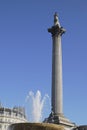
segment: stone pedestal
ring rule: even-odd
[[[59,124],[64,127],[65,130],[68,130],[69,128],[69,130],[77,127],[75,123],[73,123],[67,118],[62,114],[63,115],[55,115],[51,113],[48,118],[47,118],[43,121],[47,123]]]

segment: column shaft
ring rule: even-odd
[[[52,60],[52,109],[55,115],[58,115],[63,113],[63,103],[62,96],[63,98],[62,87],[62,55],[61,40],[61,35],[59,34],[57,34],[53,36],[53,45]]]

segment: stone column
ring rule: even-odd
[[[65,29],[61,27],[59,22],[57,14],[55,12],[54,19],[54,26],[52,26],[52,27],[48,29],[48,33],[49,31],[52,35],[53,44],[53,48],[51,49],[53,49],[52,54],[52,110],[55,116],[56,115],[61,115],[63,112],[63,98],[62,83],[62,52],[61,41],[61,37],[62,35],[65,31]]]
[[[52,55],[52,101],[51,99],[52,108],[51,112],[48,118],[44,118],[46,119],[42,122],[44,122],[58,124],[62,125],[63,127],[64,125],[64,129],[67,130],[71,129],[76,127],[76,124],[71,122],[69,119],[64,116],[63,109],[63,92],[62,87],[63,89],[62,82],[62,51],[61,38],[62,34],[66,31],[65,30],[62,26],[61,28],[58,18],[57,13],[55,13],[54,18],[54,24],[50,29],[49,27],[48,32],[52,34],[52,40],[53,44],[52,42],[53,45],[52,50],[53,48]]]

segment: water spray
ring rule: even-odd
[[[41,122],[43,110],[46,100],[47,99],[49,99],[49,97],[46,93],[45,95],[42,99],[41,92],[38,90],[35,95],[34,92],[30,91],[29,92],[26,98],[26,101],[29,102],[30,102],[31,111],[32,121],[33,122]]]

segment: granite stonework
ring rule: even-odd
[[[7,129],[10,130],[64,130],[64,127],[59,125],[52,124],[44,123],[19,123],[17,124],[13,124]]]
[[[51,104],[52,108],[51,113],[48,118],[45,119],[44,122],[52,123],[56,124],[60,124],[64,126],[64,127],[68,129],[69,128],[71,128],[76,127],[75,123],[73,123],[66,118],[63,113],[63,93],[62,78],[62,49],[61,40],[62,34],[66,33],[65,32],[65,29],[62,27],[60,25],[57,13],[55,13],[54,18],[54,24],[50,29],[49,27],[48,32],[52,34],[52,46],[53,44],[52,50],[53,48],[52,53],[52,99]]]

